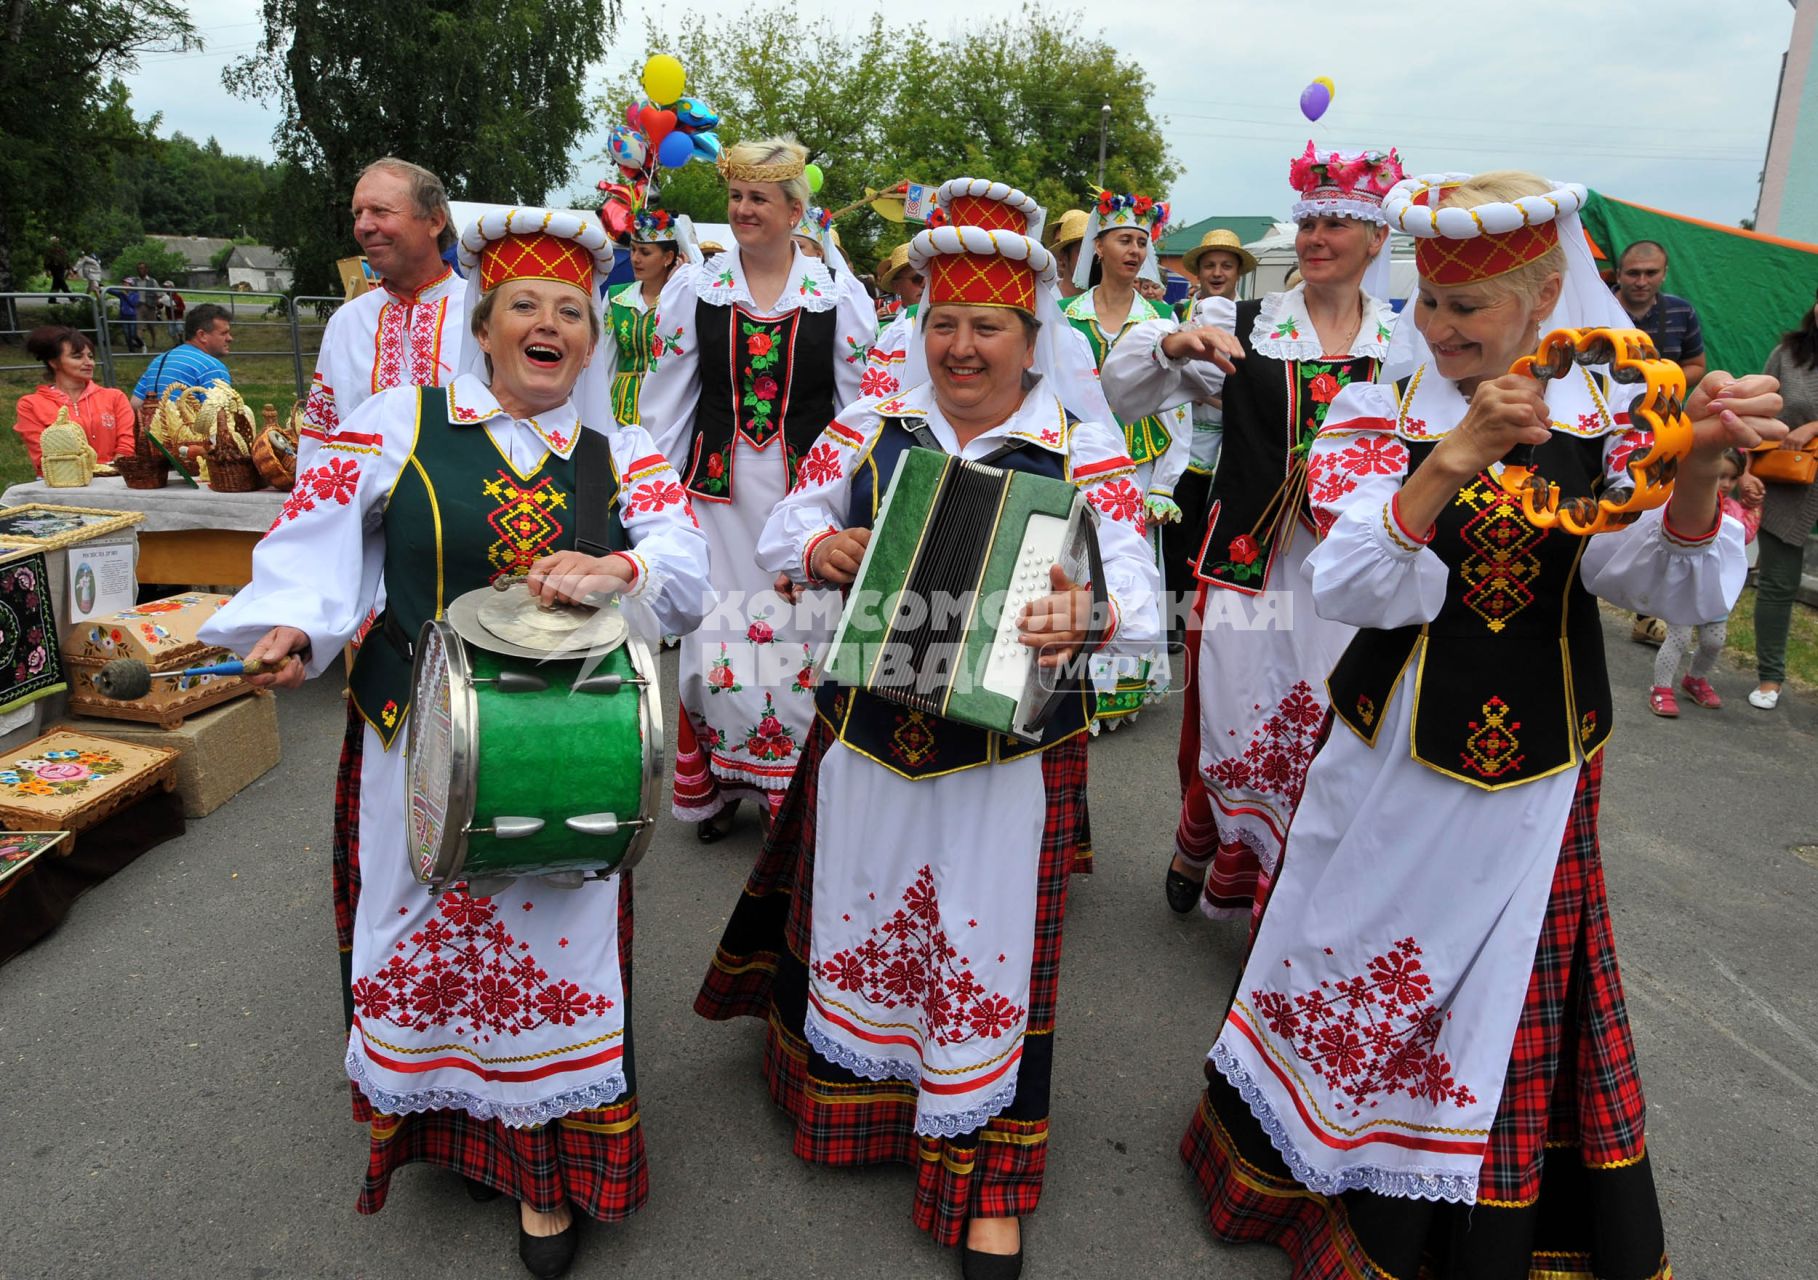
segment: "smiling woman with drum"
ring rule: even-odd
[[[1510,369],[1551,328],[1629,331],[1631,324],[1598,280],[1576,214],[1586,191],[1514,173],[1402,180],[1383,201],[1389,225],[1417,236],[1418,290],[1394,330],[1386,379],[1341,390],[1312,446],[1306,485],[1322,540],[1307,558],[1313,601],[1323,617],[1360,627],[1327,682],[1332,704],[1251,953],[1205,1071],[1209,1082],[1182,1146],[1222,1239],[1276,1242],[1291,1255],[1294,1276],[1564,1276],[1651,1280],[1670,1275],[1644,1130],[1643,1098],[1619,977],[1598,848],[1598,798],[1612,709],[1597,597],[1687,624],[1726,617],[1746,575],[1741,525],[1720,515],[1716,493],[1723,449],[1784,435],[1774,379],[1710,373],[1687,399],[1681,372],[1619,333],[1577,338],[1578,363],[1548,343],[1544,381]],[[1523,487],[1530,473],[1556,486],[1556,504]],[[1608,532],[1584,533],[1590,512]]]
[[[359,851],[352,940],[352,1025],[346,1057],[358,1118],[370,1125],[371,1151],[359,1212],[381,1209],[395,1168],[420,1160],[461,1172],[477,1200],[504,1193],[520,1201],[520,1257],[535,1276],[565,1272],[578,1240],[570,1204],[599,1221],[618,1221],[641,1207],[647,1191],[626,1008],[631,910],[629,875],[565,887],[531,876],[426,893],[410,855],[420,804],[407,805],[402,734],[413,713],[446,723],[447,705],[412,708],[412,655],[420,630],[471,591],[521,574],[541,605],[614,593],[671,634],[691,631],[703,611],[707,550],[676,476],[642,429],[614,425],[595,347],[601,328],[595,283],[612,261],[599,223],[564,212],[488,213],[461,236],[475,338],[464,370],[448,388],[399,388],[376,395],[326,438],[254,557],[254,581],[209,623],[209,641],[288,666],[253,682],[291,687],[326,670],[361,631],[382,584],[387,606],[360,649],[348,684],[366,727],[337,794],[336,816]],[[483,745],[482,757],[553,770],[546,736],[570,733],[584,691],[556,693],[545,740]],[[601,724],[566,743],[575,758],[620,752],[635,777],[641,746],[605,733],[610,698],[601,697]],[[572,779],[544,775],[540,793],[574,791]],[[563,794],[583,816],[601,797]],[[506,835],[507,818],[472,833]]]

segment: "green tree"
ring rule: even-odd
[[[183,257],[156,240],[145,239],[135,244],[128,245],[115,256],[106,278],[110,282],[118,282],[130,276],[139,276],[138,264],[143,263],[147,265],[147,274],[159,280],[178,280],[187,270],[187,263]]]
[[[34,267],[38,247],[49,234],[65,232],[108,198],[112,158],[148,147],[156,121],[134,119],[120,75],[134,68],[141,53],[195,49],[201,44],[180,4],[160,0],[8,0],[0,50],[0,293],[15,288],[17,271]]]
[[[1102,37],[1081,35],[1079,16],[1032,7],[966,34],[939,38],[922,23],[887,25],[879,14],[864,25],[806,20],[787,8],[750,10],[734,25],[692,15],[646,26],[647,52],[678,56],[689,74],[689,91],[723,113],[722,142],[789,134],[804,144],[826,175],[817,203],[836,210],[904,180],[934,182],[967,174],[996,178],[1021,188],[1053,212],[1084,205],[1092,193],[1102,104],[1113,106],[1106,184],[1162,195],[1177,173],[1147,102],[1153,88],[1139,65],[1120,56]],[[724,187],[713,169],[699,163],[659,174],[663,205],[701,220],[724,220]],[[918,229],[860,210],[837,222],[849,261],[861,272]],[[617,120],[638,87],[626,83],[615,96],[596,100],[596,113]],[[609,155],[596,158],[601,175],[620,180]]]
[[[587,123],[582,88],[584,70],[599,59],[618,17],[618,0],[400,0],[386,5],[357,0],[262,0],[265,32],[261,51],[232,65],[223,77],[231,90],[250,99],[277,101],[283,114],[273,142],[283,167],[272,225],[272,244],[290,252],[301,292],[338,291],[332,263],[353,251],[348,199],[360,169],[383,154],[396,154],[439,173],[453,195],[487,201],[537,203],[570,176],[569,147]]]

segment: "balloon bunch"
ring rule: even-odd
[[[721,116],[699,98],[684,96],[686,75],[680,61],[667,54],[651,56],[643,69],[641,83],[647,98],[627,104],[623,121],[615,122],[608,136],[608,153],[623,175],[623,181],[603,180],[597,185],[604,197],[600,215],[607,230],[621,239],[630,235],[634,210],[642,207],[658,186],[658,170],[675,169],[697,159],[710,163],[718,161],[723,147],[716,132]]]
[[[1317,122],[1326,112],[1336,95],[1336,88],[1334,83],[1329,77],[1321,76],[1309,83],[1302,91],[1299,98],[1300,109],[1308,122]]]

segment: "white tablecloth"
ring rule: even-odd
[[[288,494],[268,488],[246,493],[220,493],[207,488],[192,489],[173,478],[173,482],[162,489],[129,489],[119,477],[99,477],[83,488],[51,488],[40,479],[8,487],[0,497],[0,506],[9,507],[31,503],[143,512],[146,520],[137,528],[141,534],[201,530],[226,530],[263,534],[272,526]]]

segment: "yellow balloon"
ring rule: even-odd
[[[685,73],[680,61],[670,55],[660,54],[651,57],[647,62],[642,74],[642,85],[647,96],[657,107],[667,107],[683,95],[685,87]]]
[[[1322,76],[1315,79],[1313,83],[1322,85],[1326,88],[1329,98],[1335,98],[1336,94],[1336,88],[1334,83],[1330,77]]]

